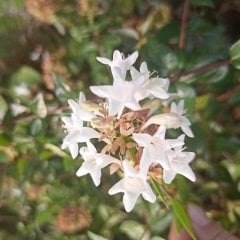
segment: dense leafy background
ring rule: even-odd
[[[188,7],[187,1],[127,0],[9,0],[0,2],[0,172],[0,239],[52,239],[56,240],[75,239],[165,239],[172,219],[172,210],[166,210],[162,204],[149,204],[140,200],[132,214],[127,214],[123,211],[120,196],[113,197],[107,196],[107,190],[112,184],[114,176],[105,175],[100,188],[95,188],[89,177],[77,178],[75,172],[81,163],[80,159],[73,161],[67,153],[62,151],[60,147],[64,133],[61,127],[60,117],[67,109],[66,104],[68,98],[77,98],[80,89],[91,97],[88,88],[91,84],[105,84],[111,81],[108,71],[96,61],[96,56],[111,56],[113,49],[119,49],[127,54],[137,49],[140,53],[141,60],[146,60],[150,67],[161,75],[172,79],[172,91],[176,91],[185,99],[189,114],[193,123],[194,139],[188,139],[189,149],[196,152],[197,156],[192,166],[197,175],[197,183],[191,183],[180,177],[175,180],[172,190],[183,202],[195,202],[204,208],[211,218],[215,219],[235,234],[240,235],[240,81],[240,42],[236,42],[240,37],[240,5],[238,0],[191,0]],[[16,115],[13,104],[19,104],[25,107],[25,112]],[[187,16],[187,21],[182,21],[183,11]]]

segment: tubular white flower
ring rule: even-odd
[[[79,101],[77,102],[73,100],[68,100],[68,104],[69,104],[74,114],[78,115],[79,118],[84,121],[89,121],[96,116],[92,113],[93,112],[87,111],[81,107],[81,104],[86,101],[86,98],[84,93],[82,92],[80,92],[79,97]]]
[[[122,192],[124,193],[123,198],[123,202],[125,210],[128,212],[132,211],[140,194],[141,194],[144,199],[152,203],[156,200],[156,197],[152,190],[150,186],[147,182],[146,175],[144,174],[140,171],[136,171],[130,164],[127,160],[122,161],[124,173],[124,178],[122,179],[111,188],[108,192],[111,195],[118,194],[116,193]]]
[[[177,148],[173,150],[171,150],[167,153],[169,160],[170,164],[170,168],[169,170],[163,169],[163,180],[167,183],[171,183],[174,178],[175,178],[176,174],[180,174],[192,181],[195,181],[196,179],[195,175],[191,168],[190,169],[189,163],[194,159],[195,155],[195,153],[191,152],[183,152],[183,149],[181,148]]]
[[[73,113],[72,112],[71,117],[62,117],[62,121],[63,121],[65,125],[64,126],[68,133],[63,140],[62,149],[70,148],[69,149],[73,159],[77,157],[78,153],[78,143],[84,142],[88,142],[90,139],[95,138],[99,138],[101,134],[92,128],[88,127],[83,127],[83,121],[78,117],[80,116]]]
[[[141,134],[136,134],[138,133],[133,134],[133,138],[137,143],[139,146],[144,147],[140,163],[140,169],[143,171],[148,171],[149,168],[151,164],[156,163],[160,164],[161,165],[163,169],[169,170],[170,169],[170,165],[167,153],[171,148],[182,146],[184,145],[184,135],[182,135],[176,139],[165,139],[165,135],[166,129],[164,126],[161,126],[153,136],[150,135],[145,133]]]
[[[120,73],[119,73],[118,77],[119,81],[115,81],[114,80],[113,85],[101,86],[91,86],[90,89],[94,94],[100,97],[108,99],[109,108],[108,111],[110,116],[118,115],[118,117],[120,117],[125,107],[135,111],[141,109],[141,107],[138,102],[138,101],[135,97],[136,87],[133,83],[132,81],[127,81],[123,80]]]
[[[125,79],[126,75],[127,72],[135,62],[138,57],[138,52],[136,51],[126,58],[124,56],[119,50],[115,50],[113,54],[113,59],[112,61],[107,58],[103,57],[97,57],[97,60],[102,63],[110,66],[111,68],[112,74],[115,75],[115,67],[119,68],[122,74],[124,79]]]
[[[180,120],[180,126],[183,132],[189,137],[194,137],[194,136],[190,128],[191,124],[189,120],[185,115],[184,117],[185,112],[184,105],[184,101],[182,100],[178,102],[178,104],[177,105],[174,101],[171,105],[171,107],[170,112],[178,115]]]
[[[100,185],[101,175],[101,169],[112,163],[119,164],[120,166],[120,160],[117,159],[109,155],[100,153],[97,153],[97,151],[93,144],[91,142],[87,142],[87,147],[83,147],[80,149],[80,153],[84,161],[81,166],[75,174],[79,177],[87,174],[91,174],[90,175],[95,185],[98,186]]]

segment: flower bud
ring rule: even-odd
[[[154,117],[149,118],[143,126],[142,129],[144,129],[153,124],[162,125],[160,126],[165,126],[167,128],[179,128],[180,126],[180,120],[179,116],[175,113],[171,113],[173,112],[169,113],[165,113],[153,116]]]

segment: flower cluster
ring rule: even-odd
[[[194,158],[195,153],[185,151],[184,140],[186,134],[189,138],[194,136],[190,128],[191,123],[185,115],[184,104],[183,100],[174,102],[177,96],[168,92],[169,84],[169,79],[159,77],[149,71],[146,63],[144,61],[138,70],[133,66],[138,56],[138,52],[135,52],[126,58],[116,49],[113,54],[113,60],[101,57],[96,58],[98,61],[110,67],[113,78],[113,85],[97,86],[91,86],[90,89],[92,93],[99,97],[95,102],[86,100],[85,95],[81,92],[78,100],[69,100],[68,102],[72,111],[71,115],[62,117],[65,129],[67,133],[63,141],[62,148],[70,150],[72,158],[76,158],[80,154],[83,162],[76,174],[77,176],[90,175],[95,185],[99,186],[101,179],[101,169],[110,166],[110,173],[121,172],[122,179],[110,188],[108,193],[112,195],[123,191],[123,203],[126,211],[129,212],[133,209],[140,194],[148,202],[154,202],[156,197],[149,183],[149,179],[154,179],[161,183],[171,183],[176,174],[180,174],[195,182],[195,176],[189,164]],[[165,137],[168,129],[179,129],[184,133],[175,139]],[[82,147],[79,150],[80,142]]]

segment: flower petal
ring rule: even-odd
[[[96,59],[103,64],[107,65],[111,65],[111,61],[108,59],[104,57],[97,57]]]
[[[142,195],[144,199],[152,203],[156,201],[156,197],[151,188],[149,184],[148,183],[144,184],[147,186],[145,186],[146,190],[143,192],[142,191]]]
[[[181,128],[184,133],[189,137],[193,138],[194,136],[193,132],[192,131],[189,126],[183,125],[181,125]]]
[[[164,170],[163,173],[163,179],[165,183],[170,184],[175,177],[176,176],[176,172],[175,171],[171,169],[172,170]]]
[[[134,133],[132,134],[134,141],[136,141],[139,146],[144,147],[148,146],[148,143],[149,145],[152,139],[152,136],[146,133],[138,134],[139,133]]]
[[[137,199],[139,195],[138,194],[128,193],[130,192],[125,192],[123,197],[123,201],[124,207],[126,211],[127,212],[128,212],[132,211],[136,203]]]
[[[124,184],[124,179],[121,179],[121,180],[111,187],[108,192],[109,195],[113,195],[119,193],[119,192],[123,192]]]

